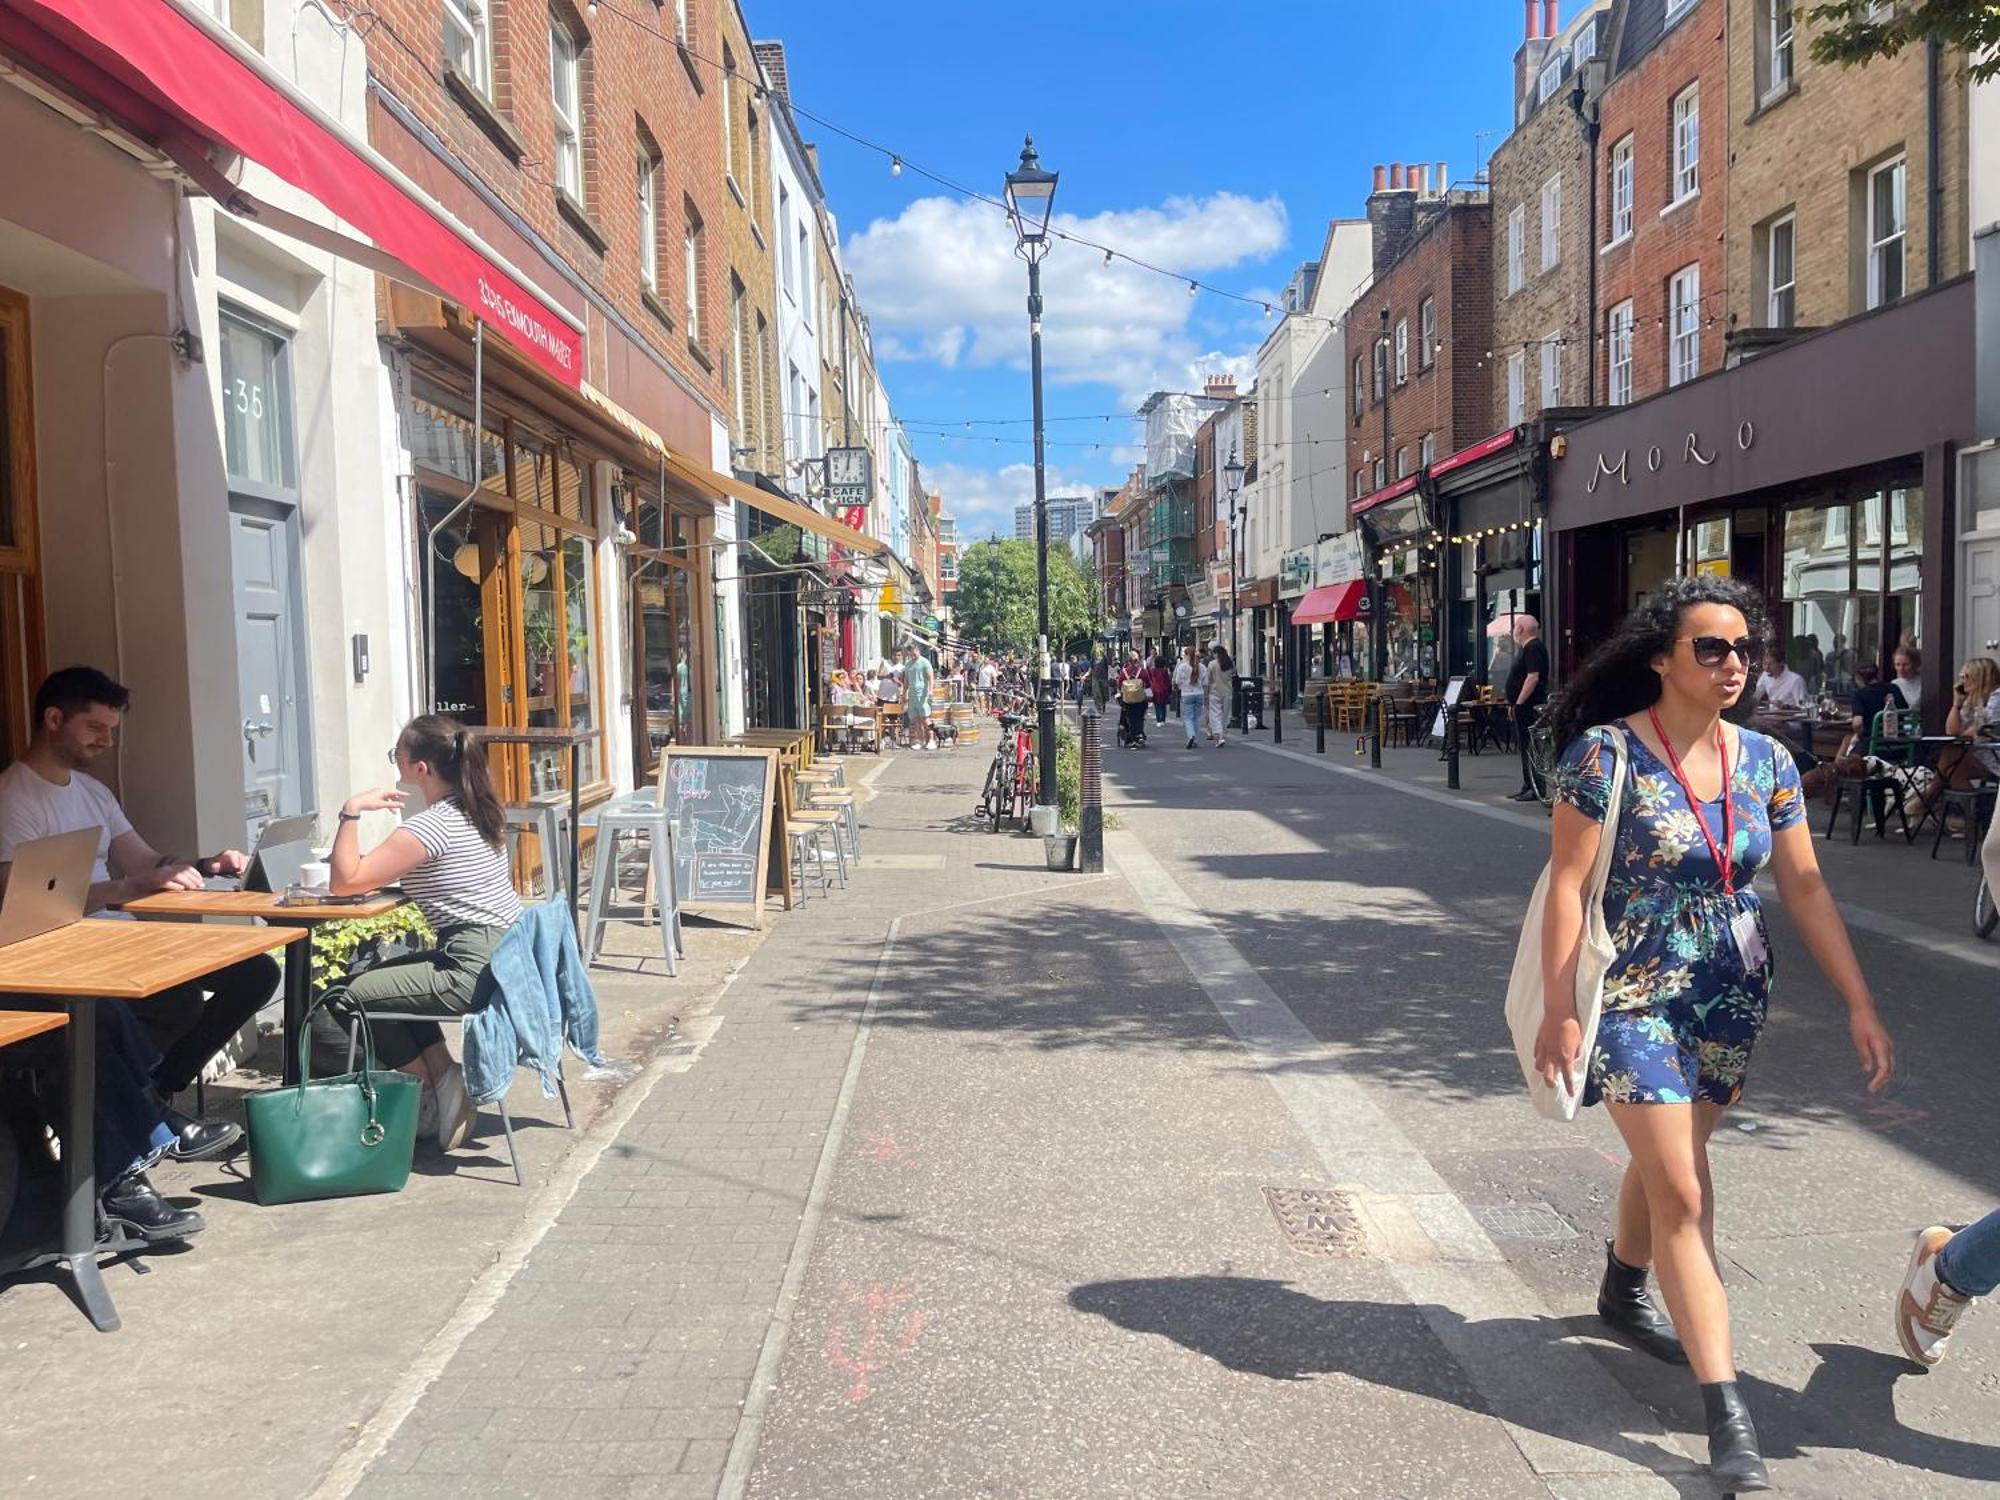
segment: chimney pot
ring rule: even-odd
[[[1558,15],[1559,11],[1559,0],[1544,0],[1543,31],[1545,37],[1552,40],[1559,35]]]
[[[1420,191],[1420,176],[1417,164],[1406,164],[1405,171],[1405,184],[1408,190],[1415,192]]]
[[[1379,164],[1374,167],[1374,184],[1373,191],[1378,194],[1386,190],[1387,170],[1385,166]]]
[[[1436,171],[1437,191],[1439,196],[1447,196],[1449,189],[1449,178],[1446,161],[1439,161],[1436,165]]]
[[[1404,186],[1404,165],[1396,162],[1389,167],[1389,186],[1392,191],[1402,190]]]
[[[1537,39],[1539,35],[1538,22],[1538,7],[1537,0],[1526,0],[1525,37],[1530,40]]]

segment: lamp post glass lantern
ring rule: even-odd
[[[1038,637],[1036,658],[1038,721],[1039,804],[1047,809],[1057,806],[1055,755],[1055,711],[1050,670],[1048,573],[1048,523],[1046,494],[1042,352],[1042,302],[1039,266],[1049,247],[1049,228],[1058,173],[1042,170],[1031,137],[1027,136],[1017,169],[1005,177],[1005,196],[1020,255],[1027,263],[1029,283],[1027,304],[1031,342],[1034,492],[1038,605]]]

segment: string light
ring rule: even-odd
[[[891,176],[900,177],[903,171],[902,161],[899,155],[892,155],[890,167]]]

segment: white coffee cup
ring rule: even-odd
[[[323,861],[309,861],[301,864],[299,868],[299,879],[301,884],[315,889],[327,889],[330,884],[330,864]]]

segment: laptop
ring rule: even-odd
[[[0,946],[11,945],[78,921],[83,917],[103,829],[92,827],[20,844],[15,851],[4,894],[0,899]]]
[[[273,818],[261,829],[244,877],[211,877],[204,880],[204,888],[217,891],[245,890],[259,892],[280,892],[299,881],[302,866],[315,858],[312,845],[318,819],[316,813]]]

